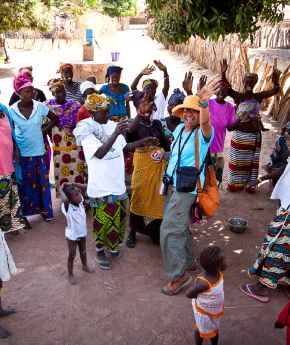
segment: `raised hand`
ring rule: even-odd
[[[115,131],[117,135],[119,135],[123,133],[127,130],[129,125],[128,120],[123,120],[119,122],[116,127]]]
[[[280,70],[276,69],[274,69],[272,75],[272,81],[274,85],[278,85],[279,83],[279,79],[282,72]]]
[[[187,94],[192,93],[193,80],[194,78],[191,71],[187,72],[186,71],[184,79],[182,83],[183,88],[186,92]]]
[[[209,98],[219,90],[220,78],[221,77],[216,77],[210,82],[197,92],[197,96],[199,97],[201,102],[207,102]]]
[[[167,71],[167,67],[163,64],[162,64],[160,60],[153,60],[154,63],[159,69],[160,70],[164,72],[165,71]]]
[[[149,97],[150,97],[148,93],[145,93],[139,105],[138,110],[140,115],[145,114],[143,115],[149,114],[149,116],[152,111],[152,107],[154,103],[153,101],[150,101]]]
[[[155,70],[155,68],[152,64],[151,67],[149,64],[139,73],[143,75],[148,75],[152,74]]]
[[[228,66],[227,59],[223,59],[220,63],[221,68],[221,72],[222,74],[226,73],[226,72],[228,68]]]
[[[202,75],[199,80],[199,90],[203,88],[206,84],[207,80],[207,76],[206,75]]]

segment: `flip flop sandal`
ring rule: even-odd
[[[241,284],[239,288],[241,289],[239,290],[248,296],[253,298],[263,303],[266,303],[271,299],[267,296],[261,296],[253,293],[249,288],[250,284]]]
[[[99,268],[103,269],[104,270],[110,270],[111,268],[110,263],[108,258],[100,258],[96,257],[95,259],[98,264]]]
[[[121,259],[123,256],[124,255],[120,252],[116,252],[118,253],[111,253],[109,254],[113,257],[111,258],[117,259]]]

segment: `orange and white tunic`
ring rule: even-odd
[[[218,280],[216,283],[212,284],[205,278],[199,275],[196,280],[202,280],[209,285],[209,289],[202,293],[198,294],[197,298],[192,299],[192,303],[195,320],[195,328],[199,331],[200,337],[209,339],[215,337],[218,333],[221,318],[224,314],[224,286],[223,275],[220,271]]]

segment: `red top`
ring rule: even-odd
[[[91,115],[85,106],[83,105],[78,111],[76,119],[76,123],[78,123],[80,121],[91,117]]]

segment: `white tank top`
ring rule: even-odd
[[[69,203],[68,210],[66,211],[64,203],[62,203],[61,208],[61,209],[67,220],[67,226],[65,230],[65,237],[71,240],[75,240],[79,238],[80,237],[85,237],[87,234],[86,217],[86,213],[83,204],[83,197],[81,202],[78,207],[74,205]]]

